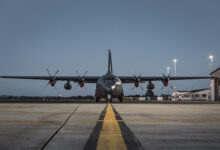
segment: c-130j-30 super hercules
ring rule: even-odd
[[[59,81],[67,81],[64,85],[65,90],[69,90],[73,87],[70,83],[71,81],[76,82],[78,82],[79,86],[82,87],[84,86],[84,83],[96,83],[96,88],[95,92],[96,102],[99,102],[100,98],[106,98],[106,100],[112,100],[112,98],[118,98],[120,102],[123,102],[123,97],[124,95],[123,90],[122,83],[133,83],[135,87],[139,87],[140,83],[147,81],[149,82],[148,86],[148,89],[152,89],[155,87],[154,86],[151,81],[162,81],[162,82],[164,86],[168,86],[169,79],[170,80],[177,80],[198,79],[207,79],[211,77],[198,77],[200,76],[194,77],[170,77],[170,75],[166,76],[164,75],[160,77],[158,76],[147,77],[147,76],[117,76],[113,74],[112,63],[111,52],[109,49],[108,64],[108,70],[106,74],[102,76],[86,76],[87,71],[83,76],[77,75],[79,76],[57,76],[55,75],[59,72],[57,71],[52,77],[50,74],[48,69],[49,76],[0,76],[0,78],[4,78],[23,79],[28,79],[45,80],[49,80],[48,85],[55,86],[56,82]]]

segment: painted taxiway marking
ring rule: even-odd
[[[107,110],[105,117],[103,121],[103,125],[100,133],[97,145],[97,150],[118,150],[125,150],[127,149],[123,138],[122,135],[120,128],[117,121],[115,117],[115,114],[110,103],[109,105],[108,103]]]

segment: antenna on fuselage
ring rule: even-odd
[[[113,73],[112,64],[111,52],[109,48],[109,52],[108,65],[108,73]]]

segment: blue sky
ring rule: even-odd
[[[46,69],[48,68],[54,73],[58,68],[60,71],[58,75],[76,75],[75,70],[83,73],[88,69],[88,75],[102,75],[106,73],[107,69],[107,50],[111,48],[113,60],[113,70],[116,75],[130,75],[142,73],[145,76],[161,76],[161,71],[166,72],[166,67],[170,65],[172,74],[174,74],[172,59],[177,57],[177,75],[182,76],[209,76],[208,59],[209,54],[214,54],[214,68],[220,67],[220,0],[153,0],[149,1],[145,0],[113,0],[109,1],[105,0],[95,0],[91,1],[77,0],[36,0],[0,0],[0,75],[47,75]],[[95,84],[91,85],[86,84],[87,90],[79,88],[75,90],[67,91],[63,89],[64,82],[58,82],[55,89],[49,87],[45,88],[47,81],[0,79],[0,94],[25,95],[29,96],[34,95],[44,96],[51,95],[57,95],[61,93],[65,96],[94,94],[95,88]],[[177,81],[177,90],[188,90],[209,87],[209,80],[198,80],[196,81]],[[125,95],[132,94],[143,94],[147,92],[140,89],[130,90],[134,85],[124,85]],[[167,93],[167,88],[161,90],[162,82],[155,82],[155,94]],[[71,83],[75,87],[76,83]],[[142,85],[146,87],[146,83]]]

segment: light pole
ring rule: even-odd
[[[177,59],[173,59],[174,66],[174,70],[175,76],[176,78],[176,67]],[[176,99],[176,94],[177,96],[176,89],[176,80],[174,80],[175,84],[174,89],[175,97],[175,101]]]
[[[215,56],[211,55],[209,57],[210,60],[209,65],[210,73],[212,71],[213,65],[213,61],[214,57]]]

